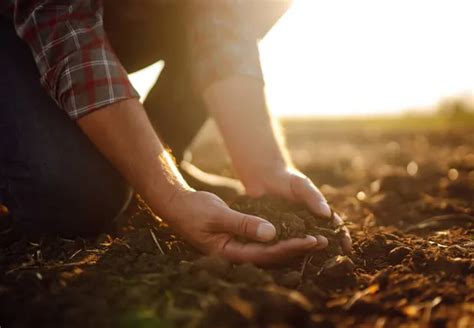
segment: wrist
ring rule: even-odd
[[[266,194],[274,194],[274,187],[277,186],[286,185],[285,179],[287,179],[290,172],[295,171],[294,167],[291,163],[284,162],[280,163],[275,163],[275,165],[267,167],[265,170],[258,172],[254,172],[250,175],[245,178],[242,178],[242,182],[245,187],[246,192],[249,196],[254,197],[258,197],[262,196]]]
[[[176,186],[169,189],[158,197],[152,197],[150,202],[147,202],[153,212],[162,218],[168,221],[173,220],[177,213],[179,209],[176,205],[179,201],[183,194],[188,193],[195,192],[195,190],[188,186]]]
[[[174,198],[179,194],[188,191],[194,191],[186,182],[176,166],[169,152],[163,151],[157,158],[155,169],[149,178],[145,187],[142,191],[142,196],[154,213],[160,216],[167,217],[171,213],[168,209]]]

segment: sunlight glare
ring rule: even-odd
[[[296,0],[293,6],[260,44],[261,55],[267,88],[267,96],[270,107],[274,113],[281,116],[304,115],[328,116],[399,113],[403,110],[431,106],[444,97],[460,94],[474,96],[474,42],[472,42],[474,2],[469,0],[440,1],[426,0],[401,0],[397,1],[365,0],[354,1],[348,0],[321,1],[317,0]]]
[[[140,95],[140,101],[143,102],[146,97],[154,84],[155,84],[158,78],[160,73],[164,66],[164,61],[159,61],[155,63],[138,71],[128,75],[129,79],[131,83]]]
[[[334,0],[330,1],[310,0],[295,0],[293,6],[260,43],[261,59],[266,82],[266,92],[270,109],[276,116],[348,116],[398,114],[408,109],[427,110],[445,97],[460,95],[474,98],[474,43],[472,37],[474,29],[474,0],[401,0],[397,1],[379,0]],[[130,75],[132,83],[144,99],[163,66],[163,61]]]

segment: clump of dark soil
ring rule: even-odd
[[[265,196],[257,199],[253,199],[249,197],[243,196],[231,203],[230,207],[238,211],[265,219],[274,225],[276,229],[276,238],[273,242],[286,239],[295,238],[304,238],[307,234],[312,236],[321,235],[327,238],[330,246],[326,251],[329,253],[338,254],[342,254],[341,239],[344,236],[343,225],[339,226],[335,223],[334,219],[315,215],[305,208],[303,205],[291,203],[285,200],[277,198]]]

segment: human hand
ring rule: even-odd
[[[292,168],[291,161],[285,147],[278,126],[267,109],[264,94],[264,87],[263,82],[247,76],[237,75],[216,82],[206,89],[203,96],[208,109],[213,116],[222,134],[235,170],[245,187],[247,194],[252,197],[267,195],[279,196],[292,201],[303,203],[315,214],[330,217],[331,210],[322,194],[311,181],[300,172]],[[344,228],[346,235],[342,242],[344,250],[349,251],[351,247],[351,241],[348,231]],[[343,224],[342,219],[336,214],[334,218],[336,224]],[[321,241],[328,242],[324,237],[317,237]]]
[[[333,215],[331,209],[323,195],[310,179],[296,169],[289,167],[285,167],[274,171],[270,170],[263,174],[254,177],[248,182],[244,182],[247,194],[252,197],[260,197],[264,195],[271,195],[281,197],[293,202],[301,203],[307,206],[310,211],[317,215],[329,218]],[[345,233],[341,242],[343,249],[347,252],[351,250],[352,244],[351,238],[347,227],[342,227]],[[333,218],[335,225],[342,225],[343,221],[339,215],[334,213]],[[327,244],[327,239],[318,235],[318,240],[324,238]]]
[[[327,241],[311,236],[286,240],[270,245],[259,243],[243,243],[236,240],[234,236],[240,236],[254,241],[265,242],[273,240],[276,234],[275,228],[267,221],[258,217],[237,212],[229,208],[225,202],[215,195],[210,193],[190,190],[179,190],[172,197],[162,213],[170,225],[186,240],[202,252],[221,256],[233,262],[252,262],[258,264],[268,264],[278,262],[317,249],[327,247]]]

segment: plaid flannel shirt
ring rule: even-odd
[[[124,99],[137,98],[138,94],[130,83],[127,74],[109,45],[103,24],[103,10],[102,1],[95,0],[4,0],[0,7],[0,14],[8,16],[13,20],[17,33],[29,46],[40,73],[40,81],[50,95],[56,102],[74,120],[102,107]],[[249,37],[238,11],[232,8],[232,1],[217,1],[183,0],[188,14],[187,37],[193,70],[192,75],[196,88],[201,90],[214,81],[235,73],[250,75],[262,78],[256,40]]]

